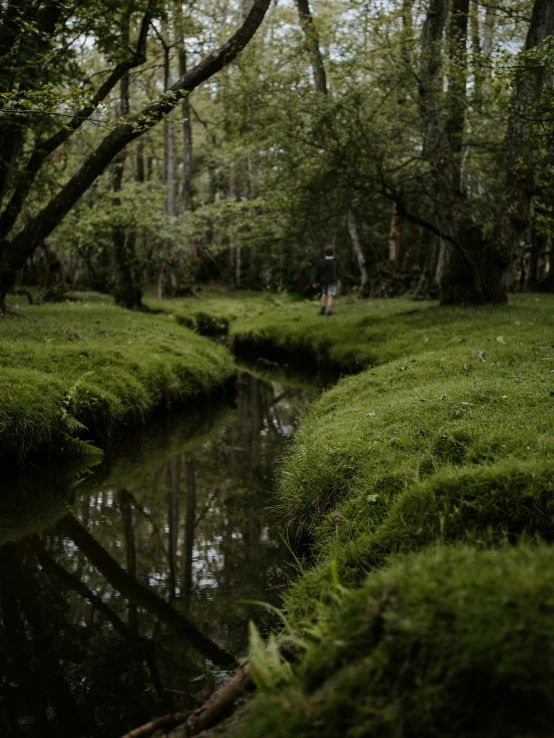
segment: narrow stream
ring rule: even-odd
[[[0,507],[0,736],[36,738],[116,738],[156,715],[197,706],[232,670],[231,655],[239,659],[247,654],[249,619],[264,632],[276,619],[260,602],[279,605],[291,560],[273,500],[273,469],[294,429],[299,412],[314,398],[316,390],[295,388],[282,381],[265,381],[243,370],[237,376],[235,398],[225,406],[213,403],[199,411],[167,417],[109,449],[101,464],[87,468],[87,463],[55,470],[29,469],[18,475],[3,474]]]

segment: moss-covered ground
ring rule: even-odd
[[[18,407],[10,426],[18,434],[29,419],[40,426],[44,407],[58,423],[63,409],[86,424],[93,417],[121,420],[143,418],[152,406],[200,391],[225,377],[231,364],[228,355],[178,325],[190,319],[197,331],[209,332],[196,319],[198,312],[227,323],[213,332],[228,332],[236,350],[273,351],[358,375],[344,378],[311,406],[279,471],[279,500],[289,538],[310,550],[309,564],[299,563],[298,576],[285,597],[286,629],[294,634],[298,655],[291,669],[273,649],[265,650],[252,640],[253,666],[261,690],[229,733],[244,738],[334,736],[499,736],[535,737],[549,735],[554,717],[554,480],[554,296],[515,295],[506,307],[446,308],[400,300],[358,302],[342,298],[332,319],[317,315],[317,305],[281,297],[206,295],[188,300],[162,301],[159,315],[125,314],[101,303],[74,305],[75,319],[69,329],[64,307],[26,309],[27,319],[2,323],[4,343],[3,392]],[[109,347],[100,360],[104,340]]]
[[[292,671],[277,658],[274,650],[261,652],[253,641],[254,665],[261,691],[234,732],[242,738],[330,736],[537,736],[547,734],[554,715],[554,629],[551,624],[554,601],[554,489],[554,297],[529,295],[513,297],[506,307],[448,308],[397,301],[343,304],[332,318],[319,317],[311,304],[299,303],[237,317],[229,328],[236,341],[279,346],[351,369],[353,365],[369,367],[355,376],[344,378],[315,402],[303,420],[279,474],[279,500],[290,539],[310,548],[310,564],[302,566],[285,599],[286,629],[293,632],[302,655]]]
[[[22,462],[30,454],[46,451],[51,454],[76,453],[83,449],[70,438],[86,438],[101,446],[114,432],[141,424],[156,409],[190,401],[221,386],[235,369],[232,357],[226,349],[180,325],[170,313],[153,314],[126,311],[95,295],[84,295],[84,301],[35,306],[11,303],[20,316],[0,320],[0,459]]]

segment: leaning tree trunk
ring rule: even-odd
[[[251,10],[238,30],[224,43],[181,77],[171,88],[171,95],[164,96],[150,103],[138,114],[118,125],[105,137],[78,170],[40,212],[34,217],[12,239],[0,236],[0,312],[5,310],[6,295],[15,282],[19,271],[42,241],[54,230],[89,187],[106,169],[120,151],[163,119],[187,94],[232,62],[247,45],[260,25],[270,4],[270,0],[254,0]],[[69,137],[82,121],[77,121],[77,115],[74,126],[71,120],[61,135]],[[113,73],[109,78],[109,83],[113,85]],[[143,28],[148,28],[149,22],[143,24]],[[59,138],[57,133],[51,138]]]

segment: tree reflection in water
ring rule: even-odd
[[[258,600],[279,604],[279,592],[285,581],[283,565],[288,559],[277,520],[270,510],[273,467],[291,433],[298,411],[310,401],[313,393],[266,382],[242,372],[237,381],[236,410],[223,416],[210,410],[197,415],[185,431],[180,421],[149,439],[133,440],[132,451],[100,466],[67,513],[52,527],[0,548],[0,657],[4,666],[0,688],[0,729],[2,736],[114,737],[159,713],[196,706],[204,690],[211,690],[246,652],[248,620],[253,618],[262,628],[268,613],[247,601]]]

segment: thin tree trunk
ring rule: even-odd
[[[389,235],[389,261],[394,261],[400,268],[401,264],[400,252],[401,244],[401,238],[399,224],[399,217],[396,203],[393,203],[390,232]]]
[[[196,520],[196,482],[194,464],[194,460],[191,453],[187,452],[184,457],[185,469],[185,480],[186,500],[185,523],[183,550],[183,607],[185,615],[188,615],[190,611],[192,589],[193,585],[193,568],[194,540]]]
[[[180,484],[180,466],[178,457],[173,457],[167,461],[167,479],[168,491],[167,495],[168,509],[168,554],[169,576],[169,585],[170,601],[174,600],[176,595],[177,573],[177,550],[179,526],[179,506]]]
[[[125,307],[131,309],[142,306],[142,290],[137,273],[137,263],[135,234],[133,229],[119,224],[113,228],[113,237],[114,255],[116,266],[117,282],[114,292],[115,302]],[[114,194],[112,202],[116,208],[121,206],[120,192],[122,188],[126,157],[126,150],[122,149],[116,157],[113,164],[112,183]],[[125,121],[129,117],[130,109],[130,75],[128,70],[123,73],[120,83],[120,116]],[[121,43],[126,49],[129,45],[130,35],[130,11],[123,19],[121,31]]]
[[[404,64],[408,67],[411,67],[412,55],[411,45],[413,38],[413,0],[403,0],[402,9],[402,38],[401,53]]]
[[[118,491],[118,500],[123,524],[126,558],[126,567],[127,571],[133,578],[137,578],[137,560],[136,545],[134,533],[133,514],[131,503],[131,497],[129,491],[124,488]],[[130,629],[134,634],[138,634],[138,612],[136,604],[129,602],[128,606],[129,624]]]
[[[358,263],[359,271],[360,269],[362,291],[365,297],[368,290],[368,275],[365,258],[359,236],[358,228],[355,216],[352,210],[350,208],[347,213],[347,218],[348,228],[354,251]]]
[[[184,98],[181,108],[183,143],[183,168],[178,209],[180,214],[186,213],[191,208],[192,188],[192,164],[193,146],[190,101],[190,95]],[[179,74],[182,78],[187,72],[187,56],[183,29],[184,25],[182,10],[182,3],[178,0],[175,4],[175,35],[177,47],[179,64]]]
[[[328,91],[326,73],[320,48],[319,36],[313,20],[308,0],[296,0],[297,7],[301,26],[304,32],[306,40],[306,47],[309,55],[314,81],[314,85],[317,92],[326,95]]]

